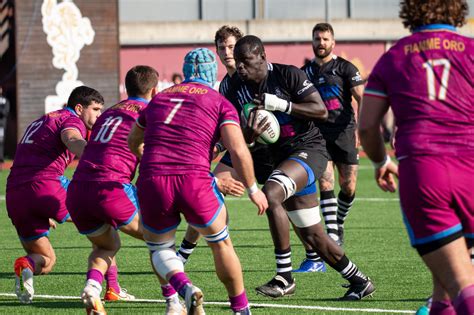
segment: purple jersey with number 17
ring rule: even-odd
[[[209,173],[213,147],[220,137],[220,127],[226,124],[234,124],[240,127],[238,115],[234,106],[216,91],[205,85],[191,82],[176,85],[169,88],[156,95],[145,110],[141,113],[137,121],[137,125],[145,129],[144,140],[145,144],[144,153],[140,163],[140,177],[145,178],[155,175],[174,175],[194,173]]]
[[[140,98],[128,98],[130,99],[124,100],[108,109],[99,117],[92,130],[91,136],[75,172],[72,180],[87,181],[110,181],[124,183],[130,183],[133,179],[138,162],[136,156],[132,154],[128,148],[127,139],[129,133],[139,114],[147,105],[147,100]]]
[[[413,155],[445,155],[474,154],[474,91],[473,87],[474,73],[474,54],[473,39],[459,35],[451,25],[434,24],[425,26],[417,30],[410,36],[401,39],[386,53],[378,61],[368,80],[365,95],[386,98],[394,112],[397,127],[395,147],[398,159]]]

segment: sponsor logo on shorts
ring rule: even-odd
[[[308,157],[308,153],[304,152],[302,152],[298,154],[298,156],[304,159],[307,159]]]

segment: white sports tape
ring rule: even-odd
[[[147,246],[150,251],[154,251],[162,249],[170,248],[174,248],[175,244],[175,237],[172,238],[172,239],[159,243],[157,243],[146,241]]]
[[[285,200],[286,200],[295,194],[296,190],[296,184],[293,179],[292,179],[285,174],[279,170],[275,170],[270,176],[267,181],[272,181],[280,185],[282,188],[285,194]]]
[[[214,234],[208,235],[203,236],[206,241],[212,243],[217,243],[225,240],[229,238],[229,234],[227,225],[219,232]]]
[[[184,272],[184,266],[180,258],[177,256],[173,246],[172,248],[168,247],[164,247],[158,246],[158,249],[152,252],[152,262],[155,269],[158,273],[163,279],[167,279],[167,275],[172,272]]]
[[[286,211],[289,218],[294,225],[299,228],[305,228],[320,223],[321,221],[319,206],[314,207],[306,209],[300,209],[292,211]]]

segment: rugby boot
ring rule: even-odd
[[[353,284],[343,285],[343,286],[348,288],[348,289],[344,296],[339,299],[339,300],[346,301],[355,301],[360,300],[366,297],[372,297],[373,293],[374,291],[375,293],[375,287],[369,277],[366,282],[361,284]]]
[[[205,313],[203,305],[204,302],[203,295],[202,291],[197,287],[191,284],[188,284],[186,288],[185,295],[185,300],[186,310],[188,315],[205,315]]]
[[[180,301],[178,294],[174,294],[174,295],[167,297],[166,296],[165,305],[166,303],[165,315],[185,315],[187,314],[186,309],[186,307],[183,302]]]
[[[100,297],[100,295],[102,288],[94,281],[88,280],[84,289],[81,295],[81,299],[86,307],[86,314],[91,315],[107,315]]]
[[[34,294],[33,279],[33,269],[31,265],[26,257],[21,257],[16,260],[14,264],[15,280],[15,292],[18,298],[21,303],[28,304],[32,302]]]
[[[277,298],[285,296],[290,296],[294,294],[296,288],[295,279],[292,279],[291,283],[289,282],[283,277],[277,274],[275,277],[265,284],[256,288],[257,293],[265,296],[273,298]]]
[[[135,300],[135,296],[132,295],[128,293],[126,289],[122,288],[120,288],[120,292],[117,293],[114,288],[109,287],[106,292],[105,296],[104,297],[104,301],[108,302],[113,301],[130,301]]]
[[[295,270],[291,271],[297,273],[321,272],[326,272],[326,267],[324,263],[325,262],[320,261],[316,262],[308,259],[304,259],[299,268]]]

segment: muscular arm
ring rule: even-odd
[[[247,188],[251,186],[256,182],[255,178],[254,173],[253,161],[242,133],[239,127],[235,125],[224,125],[221,129],[222,141],[224,145],[227,149],[231,156],[233,167],[237,173],[240,179]]]
[[[292,103],[291,115],[300,118],[304,119],[313,120],[326,121],[328,117],[328,112],[324,103],[319,93],[318,92],[314,92],[305,97],[300,103]]]
[[[128,145],[131,152],[139,158],[141,159],[142,155],[143,155],[144,141],[144,129],[143,129],[139,127],[135,124],[132,129],[128,136]]]
[[[351,93],[356,102],[356,105],[353,106],[356,119],[356,123],[358,120],[359,112],[361,105],[362,100],[364,91],[364,85],[362,84],[352,87],[351,89]]]
[[[62,141],[69,151],[79,158],[80,158],[82,154],[87,143],[85,139],[82,136],[80,132],[76,129],[66,129],[68,130],[64,130],[61,134],[61,139]]]
[[[372,161],[377,162],[383,161],[386,155],[386,152],[380,126],[384,115],[387,111],[389,106],[385,99],[370,96],[366,96],[360,111],[359,130],[360,140],[365,152]]]

